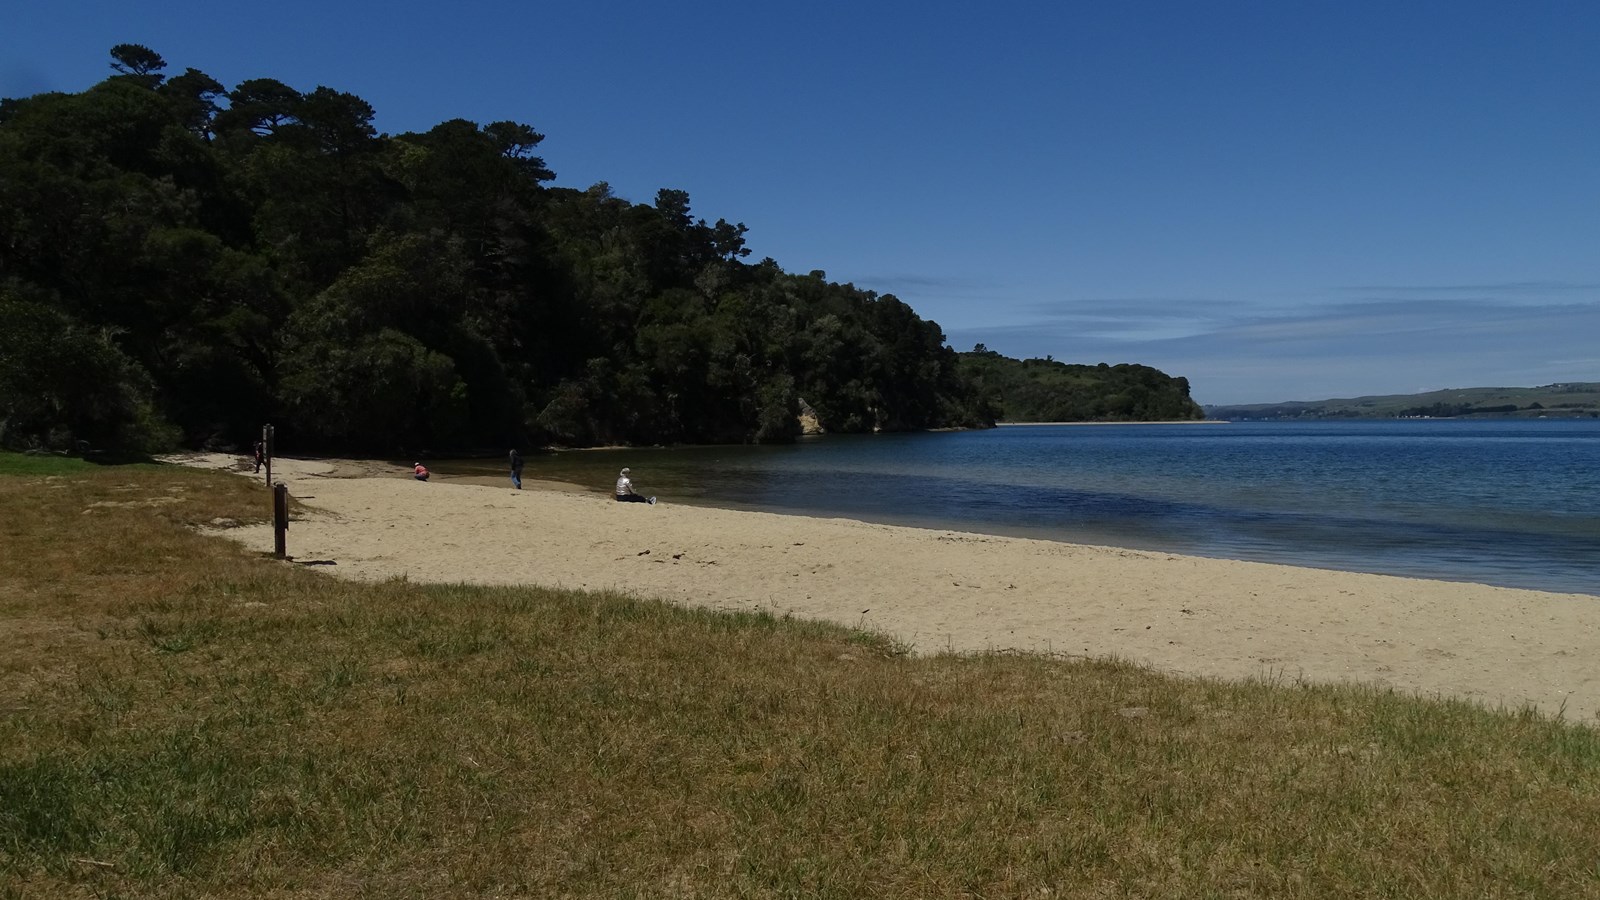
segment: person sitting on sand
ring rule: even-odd
[[[428,481],[430,472],[422,463],[418,462],[414,464],[414,478],[419,481],[424,482]]]
[[[647,497],[637,494],[634,490],[630,477],[630,469],[625,467],[621,471],[615,487],[615,499],[619,502],[642,502],[654,505],[657,499],[653,496]]]

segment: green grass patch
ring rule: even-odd
[[[870,634],[759,614],[714,614],[608,594],[529,589],[348,583],[199,536],[189,525],[265,513],[269,492],[246,478],[163,468],[91,472],[60,479],[0,479],[0,813],[0,897],[439,896],[686,897],[1600,897],[1600,736],[1553,720],[1360,688],[1179,680],[1113,661],[1067,661],[1017,655],[913,658]]]
[[[0,475],[25,476],[40,476],[67,475],[92,470],[96,465],[80,458],[50,454],[28,454],[0,450]]]

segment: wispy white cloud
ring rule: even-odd
[[[886,274],[844,275],[843,280],[865,290],[871,290],[881,294],[951,296],[975,297],[1003,291],[1007,287],[1003,282],[956,276],[933,276],[903,273],[899,274]]]
[[[1341,286],[1335,290],[1368,294],[1472,294],[1503,297],[1519,294],[1545,294],[1571,292],[1589,292],[1600,291],[1600,283],[1556,281],[1520,281],[1473,284],[1435,285],[1363,285]]]
[[[1177,300],[1099,301],[1035,305],[1029,319],[1001,326],[951,328],[951,344],[963,349],[978,341],[1009,355],[1053,358],[1071,362],[1138,362],[1188,377],[1197,400],[1214,403],[1269,402],[1429,390],[1447,386],[1529,385],[1563,381],[1600,381],[1594,335],[1600,335],[1600,300],[1581,298],[1584,286],[1538,282],[1490,286],[1441,286],[1387,299],[1338,300],[1344,289],[1333,291],[1335,299],[1296,307]],[[1484,290],[1499,288],[1505,295],[1458,298],[1431,295]],[[1542,303],[1516,293],[1531,284],[1544,291]]]

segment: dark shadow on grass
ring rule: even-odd
[[[88,471],[91,466],[155,465],[153,458],[143,454],[113,454],[108,452],[70,453],[62,451],[23,450],[15,451],[0,449],[0,474],[29,475],[65,475]]]
[[[80,458],[86,462],[98,465],[113,466],[146,464],[151,465],[159,464],[157,460],[148,454],[132,452],[91,450],[83,454]]]

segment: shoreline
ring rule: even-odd
[[[1116,535],[1087,535],[1059,530],[1006,525],[990,522],[965,522],[954,526],[936,517],[881,512],[868,514],[844,513],[795,508],[777,511],[754,504],[744,504],[721,497],[690,496],[669,498],[674,505],[745,512],[766,512],[770,514],[815,519],[837,519],[867,524],[927,531],[956,532],[986,537],[1042,541],[1050,543],[1172,555],[1235,562],[1252,562],[1328,572],[1375,575],[1454,584],[1465,584],[1584,597],[1600,602],[1600,591],[1586,592],[1547,586],[1488,581],[1466,575],[1458,576],[1431,572],[1385,571],[1283,553],[1254,558],[1192,549],[1174,549],[1154,541],[1143,543],[1122,540]],[[564,480],[556,477],[524,478],[530,489],[567,491],[609,499],[609,490],[588,481]],[[433,482],[501,487],[509,482],[504,474],[468,474],[432,471]],[[389,477],[410,477],[409,470],[386,472]]]
[[[1005,422],[996,422],[994,427],[1071,426],[1109,426],[1130,425],[1134,426],[1151,425],[1216,425],[1231,424],[1231,420],[1209,419],[1197,420],[1151,420],[1129,421],[1073,421],[1055,422],[1051,421]]]
[[[1257,678],[1364,683],[1427,696],[1456,697],[1516,709],[1526,705],[1594,726],[1600,713],[1600,673],[1590,663],[1600,652],[1600,604],[1591,596],[1308,568],[955,531],[689,505],[617,504],[606,496],[562,483],[527,482],[528,490],[452,480],[422,484],[382,463],[278,459],[274,470],[309,510],[288,531],[289,554],[338,577],[372,580],[400,577],[434,583],[518,584],[601,590],[713,609],[756,610],[832,622],[888,635],[918,653],[1017,651],[1076,657],[1119,657],[1174,674],[1235,680]],[[261,552],[273,547],[270,525],[214,531]],[[215,455],[183,459],[186,464],[238,471],[239,456]]]

